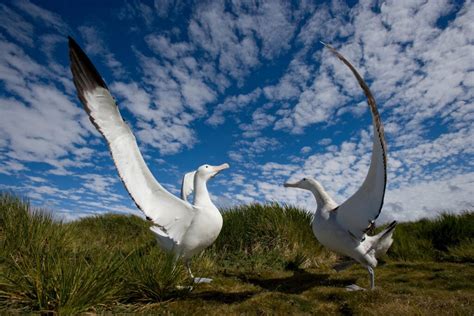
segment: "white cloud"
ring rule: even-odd
[[[267,59],[271,59],[290,47],[289,42],[293,35],[296,27],[292,20],[291,13],[285,2],[264,1],[260,4],[248,3],[231,3],[227,6],[219,2],[202,3],[196,8],[188,30],[194,43],[218,60],[218,66],[221,71],[240,81],[247,75],[249,71],[260,64],[259,56]],[[260,51],[257,41],[261,43]]]
[[[70,174],[66,167],[82,167],[88,164],[80,160],[90,157],[81,149],[86,147],[86,138],[89,134],[89,130],[84,125],[86,114],[70,100],[69,96],[60,90],[66,75],[62,67],[54,69],[38,64],[18,46],[12,43],[0,40],[0,47],[4,53],[0,56],[0,81],[3,85],[6,95],[0,96],[0,134],[4,156],[0,158],[4,166],[3,171],[10,172],[26,167],[19,167],[28,162],[36,162],[48,164],[51,169],[47,172],[58,174]],[[72,160],[65,157],[73,153]]]
[[[17,13],[8,7],[4,4],[0,4],[0,28],[1,28],[14,39],[20,42],[29,46],[33,46],[33,40],[34,28],[32,24],[28,22]]]
[[[153,111],[151,108],[151,98],[149,94],[144,90],[139,87],[135,82],[128,83],[120,82],[115,82],[110,85],[111,93],[115,96],[123,98],[123,102],[119,102],[120,105],[124,105],[127,109],[137,117],[143,120],[148,121],[152,120],[153,116]]]
[[[301,154],[305,154],[309,153],[312,149],[312,148],[308,146],[305,146],[301,148],[300,151]]]
[[[85,41],[85,45],[84,49],[92,56],[97,56],[102,58],[106,64],[112,71],[117,78],[125,74],[122,64],[117,60],[114,54],[110,52],[103,40],[96,26],[84,25],[78,28],[81,34]]]
[[[436,216],[443,212],[450,212],[459,213],[460,211],[473,210],[474,204],[472,197],[474,193],[474,173],[471,172],[460,175],[438,179],[408,183],[400,188],[389,190],[386,195],[385,204],[381,217],[381,221],[388,221],[392,219],[396,219],[402,221],[411,221],[422,218],[431,218]]]
[[[257,108],[252,115],[252,121],[248,124],[243,123],[238,126],[244,131],[242,134],[243,137],[248,138],[256,137],[261,135],[261,131],[266,128],[272,125],[275,120],[275,116],[265,113],[265,109],[261,108]]]
[[[240,140],[235,142],[235,147],[238,147],[238,149],[234,151],[230,151],[228,154],[231,159],[240,162],[250,164],[251,161],[262,154],[269,151],[273,151],[277,149],[281,146],[278,140],[274,138],[266,137],[260,137],[251,141],[249,140]],[[247,167],[251,167],[248,164]]]
[[[149,35],[144,38],[149,47],[161,57],[165,57],[174,61],[179,57],[182,57],[192,52],[193,48],[189,43],[183,42],[177,43],[173,43],[166,37],[162,35]]]
[[[247,94],[242,94],[234,96],[227,97],[222,103],[215,106],[212,115],[208,118],[206,122],[211,125],[216,126],[225,123],[225,114],[231,112],[229,113],[237,112],[256,101],[260,97],[262,90],[258,88]]]
[[[129,23],[133,23],[138,21],[143,22],[147,27],[151,27],[155,19],[154,12],[153,8],[149,6],[145,3],[138,1],[134,0],[126,2],[119,12],[118,17],[121,20],[125,20]],[[157,7],[156,2],[155,3],[155,7]]]
[[[54,28],[58,32],[62,34],[66,34],[70,33],[70,28],[62,19],[59,15],[55,13],[40,7],[27,0],[20,0],[12,3],[20,9],[25,13],[29,15],[33,18],[39,21],[46,26]]]
[[[7,175],[12,175],[21,171],[22,172],[26,172],[28,169],[25,165],[16,161],[2,161],[2,163],[0,166],[0,173]],[[5,159],[4,157],[2,160]]]

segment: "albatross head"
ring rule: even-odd
[[[288,182],[284,183],[284,187],[291,187],[303,189],[312,191],[311,190],[314,185],[314,182],[316,182],[316,180],[309,178],[304,178],[300,180],[295,182]]]
[[[228,163],[224,163],[224,164],[218,166],[214,166],[206,164],[201,166],[197,169],[196,176],[198,176],[202,178],[206,181],[215,176],[221,171],[230,167]]]

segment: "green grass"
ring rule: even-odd
[[[444,214],[433,220],[422,220],[415,222],[398,224],[394,234],[394,241],[389,253],[392,259],[409,261],[418,260],[444,261],[465,262],[473,262],[474,258],[473,254],[474,236],[474,213],[470,212],[465,212],[460,215]]]
[[[26,200],[5,193],[0,195],[0,310],[9,313],[32,312],[70,314],[88,312],[107,313],[212,314],[402,314],[429,315],[442,313],[463,315],[472,313],[474,298],[474,213],[468,212],[458,216],[445,214],[435,219],[399,224],[394,235],[395,242],[380,266],[376,270],[376,291],[357,293],[346,292],[344,286],[355,282],[363,286],[368,286],[367,272],[361,266],[356,266],[337,274],[330,267],[337,261],[337,256],[323,248],[312,235],[310,224],[311,215],[297,208],[275,204],[242,206],[224,211],[224,227],[215,244],[193,260],[193,270],[196,275],[214,278],[214,283],[195,286],[191,292],[186,286],[191,285],[182,264],[175,264],[174,259],[159,249],[149,228],[150,224],[138,217],[108,214],[68,223],[55,222],[47,211],[33,210]]]

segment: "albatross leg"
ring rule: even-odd
[[[190,265],[190,259],[186,259],[185,262],[185,266],[186,264],[187,271],[191,279],[194,279],[194,276],[191,270]]]
[[[374,271],[372,267],[368,266],[367,269],[369,274],[370,280],[370,289],[373,290],[374,290],[375,286],[375,275]]]
[[[195,284],[196,283],[211,283],[213,279],[201,277],[194,277],[194,276],[191,270],[190,265],[190,260],[186,258],[185,263],[188,273]]]
[[[369,274],[370,282],[370,290],[374,290],[375,288],[375,274],[373,268],[369,266],[367,266],[367,270]],[[355,284],[351,284],[353,285],[346,286],[346,290],[349,291],[365,291],[366,289],[359,286]]]

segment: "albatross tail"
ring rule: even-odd
[[[371,247],[371,249],[375,249],[375,257],[378,258],[386,253],[392,244],[393,242],[393,238],[392,238],[394,230],[397,224],[397,221],[393,221],[381,232],[373,237],[373,243]]]

